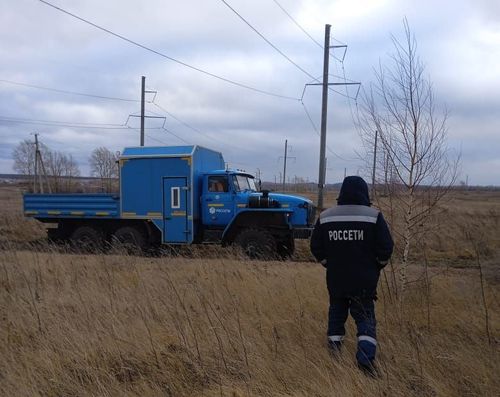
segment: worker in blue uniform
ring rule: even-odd
[[[374,364],[377,343],[376,334],[376,322],[374,306],[377,286],[381,269],[389,262],[393,249],[393,241],[388,227],[381,212],[371,206],[366,182],[360,176],[349,176],[344,179],[337,202],[338,205],[321,212],[313,231],[310,245],[312,254],[326,269],[327,286],[330,300],[327,335],[330,348],[337,353],[340,349],[345,335],[345,325],[349,312],[355,321],[357,328],[357,361],[360,368],[374,375]]]

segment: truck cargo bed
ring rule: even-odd
[[[114,194],[25,194],[23,198],[24,214],[38,219],[79,218],[119,218],[120,212],[120,200],[118,195]]]

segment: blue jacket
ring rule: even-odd
[[[380,271],[390,259],[393,249],[393,241],[387,225],[381,212],[371,207],[366,182],[359,176],[350,176],[345,178],[338,199],[338,205],[322,212],[315,226],[311,239],[311,251],[317,260],[321,262],[327,269],[327,285],[331,297],[350,297],[355,296],[375,298]]]

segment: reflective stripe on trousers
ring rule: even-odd
[[[368,365],[375,359],[376,351],[376,323],[373,299],[360,298],[354,297],[352,298],[330,299],[330,303],[328,323],[328,332],[329,340],[333,340],[329,338],[340,339],[336,342],[341,344],[342,338],[345,334],[345,325],[349,312],[354,319],[357,327],[358,347],[356,358],[361,365]]]

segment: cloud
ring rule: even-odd
[[[293,149],[288,174],[317,180],[319,139],[300,102],[271,97],[237,87],[187,68],[113,37],[33,0],[20,0],[3,7],[0,17],[0,79],[114,97],[139,99],[141,75],[146,75],[148,89],[157,91],[155,102],[193,128],[179,122],[150,102],[146,107],[149,115],[166,115],[166,128],[181,139],[158,127],[161,120],[147,119],[146,144],[183,144],[183,140],[221,150],[228,161],[251,171],[260,168],[265,180],[272,180],[281,170],[285,138]],[[464,172],[484,184],[500,184],[500,176],[487,168],[495,164],[495,154],[490,148],[497,144],[498,74],[499,7],[496,1],[455,2],[376,0],[280,0],[281,4],[319,43],[323,43],[325,23],[331,23],[333,37],[350,44],[344,65],[347,76],[366,85],[373,79],[372,69],[391,52],[391,33],[399,37],[402,32],[402,20],[406,15],[418,39],[420,53],[435,87],[438,100],[450,109],[450,143],[463,149]],[[161,52],[225,78],[263,90],[286,96],[301,97],[304,85],[312,80],[271,48],[221,2],[156,0],[141,3],[125,0],[63,2],[54,0],[55,4]],[[111,101],[15,86],[0,82],[0,116],[85,123],[124,123],[128,115],[140,111],[139,103]],[[115,151],[139,142],[139,133],[135,130],[89,129],[7,122],[0,117],[0,172],[11,172],[10,153],[17,142],[30,137],[30,132],[39,131],[42,140],[54,149],[70,152],[76,158],[84,173],[88,172],[87,157],[95,147],[106,146]],[[274,2],[267,0],[229,0],[230,4],[254,26],[292,59],[314,76],[322,76],[323,51],[296,27]],[[348,173],[362,172],[363,163],[356,155],[363,149],[352,119],[356,117],[356,104],[336,93],[329,97],[328,144],[328,181],[340,180],[346,167]],[[309,87],[304,97],[304,102],[317,128],[320,124],[321,92],[320,87]],[[330,72],[343,76],[342,65],[332,59]],[[131,120],[129,125],[137,128],[137,120]]]

